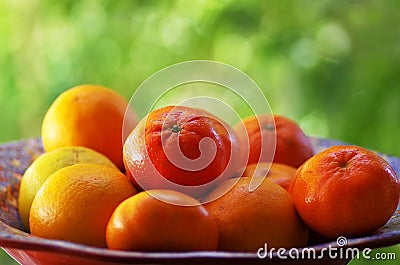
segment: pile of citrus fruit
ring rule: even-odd
[[[311,243],[309,234],[330,240],[340,236],[354,237],[372,233],[384,225],[394,213],[399,202],[400,188],[396,174],[389,164],[376,153],[357,146],[334,146],[315,155],[309,140],[296,123],[282,116],[264,114],[247,118],[233,127],[202,109],[179,106],[169,106],[154,110],[138,122],[134,112],[123,97],[110,89],[95,85],[82,85],[68,90],[57,98],[46,113],[42,126],[42,141],[46,152],[36,159],[26,171],[21,182],[19,197],[19,212],[23,224],[32,235],[52,239],[56,239],[112,249],[142,251],[182,251],[205,250],[242,251],[255,252],[266,243],[271,248],[303,247]]]

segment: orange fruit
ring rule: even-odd
[[[234,128],[237,134],[242,151],[242,155],[248,157],[248,164],[263,162],[271,162],[272,157],[269,150],[275,150],[275,154],[272,162],[281,163],[297,168],[304,162],[313,155],[313,148],[311,143],[299,126],[293,121],[285,117],[277,115],[270,116],[266,114],[245,118],[241,123],[237,124]]]
[[[234,133],[230,126],[220,121],[211,114],[203,110],[181,106],[168,106],[153,111],[146,117],[142,119],[126,140],[123,151],[126,168],[136,186],[145,190],[150,189],[170,189],[177,190],[195,197],[199,197],[209,190],[211,185],[215,182],[230,178],[240,165],[237,160],[239,147]]]
[[[102,247],[106,247],[105,233],[107,223],[113,212],[119,203],[135,194],[136,190],[130,182],[128,178],[117,169],[102,165],[92,164],[77,164],[60,169],[52,174],[44,183],[37,193],[32,203],[29,222],[32,235],[52,239],[57,239],[70,241],[95,246]]]
[[[267,243],[269,248],[278,248],[282,247],[287,248],[304,246],[307,244],[308,230],[298,215],[290,195],[285,189],[266,178],[257,189],[250,191],[249,188],[251,178],[245,177],[238,179],[231,179],[224,182],[209,194],[209,198],[218,198],[204,205],[217,222],[219,233],[219,249],[227,251],[247,251],[252,252],[256,251]],[[238,182],[231,190],[232,182]],[[222,193],[223,197],[219,197]]]
[[[97,85],[82,85],[70,89],[62,93],[52,104],[45,115],[42,125],[42,138],[44,149],[48,151],[61,147],[68,146],[82,146],[90,148],[99,152],[107,156],[116,165],[123,170],[122,150],[123,142],[122,136],[123,124],[125,121],[124,128],[129,132],[133,129],[137,122],[133,110],[128,108],[128,103],[123,97],[113,90]],[[124,116],[127,109],[127,114],[124,122]]]
[[[251,164],[246,167],[241,177],[266,177],[271,181],[279,185],[288,191],[290,184],[295,172],[296,172],[296,168],[284,164],[276,163],[272,163],[265,162],[257,164]]]
[[[110,249],[144,251],[180,251],[203,250],[216,250],[218,245],[218,233],[217,226],[214,219],[200,203],[193,198],[180,192],[169,190],[150,190],[138,194],[122,202],[115,210],[107,226],[106,234],[107,244]]]
[[[20,183],[18,202],[18,209],[20,216],[22,222],[27,229],[29,228],[29,215],[32,202],[37,192],[48,177],[58,170],[64,167],[76,164],[85,163],[99,164],[117,168],[107,157],[89,148],[76,146],[72,147],[66,147],[60,148],[41,154],[26,170]]]
[[[289,189],[297,209],[304,222],[314,231],[328,238],[334,238],[340,236],[352,237],[367,234],[376,230],[385,224],[396,210],[399,200],[399,182],[394,171],[386,161],[374,152],[355,146],[334,146],[312,157],[297,170]]]

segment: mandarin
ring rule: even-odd
[[[184,106],[168,106],[153,111],[142,119],[126,140],[123,151],[126,169],[132,181],[137,187],[145,190],[150,189],[170,189],[177,190],[197,198],[206,193],[215,182],[221,181],[230,178],[240,166],[238,159],[239,149],[236,137],[230,126],[224,123],[211,114],[203,110]]]
[[[296,168],[283,164],[278,163],[274,163],[262,162],[264,163],[252,164],[248,165],[243,172],[242,177],[266,177],[271,181],[281,186],[288,191],[290,184],[295,172],[296,172]]]
[[[180,192],[169,190],[150,190],[140,193],[122,202],[115,210],[107,226],[106,234],[107,244],[110,249],[144,251],[182,251],[205,250],[216,250],[218,245],[218,233],[217,226],[214,219],[202,205],[198,201],[191,197]]]
[[[301,247],[307,245],[308,230],[298,215],[290,195],[284,188],[266,178],[262,182],[254,191],[249,189],[251,178],[247,177],[243,177],[238,179],[231,179],[224,182],[211,192],[205,200],[210,202],[204,205],[217,222],[219,233],[219,249],[226,251],[244,251],[255,252],[267,243],[269,248],[281,248]]]
[[[306,162],[297,170],[289,189],[297,209],[304,222],[314,231],[327,238],[334,238],[340,236],[350,237],[363,235],[373,232],[385,224],[396,210],[399,200],[399,182],[394,171],[386,161],[375,153],[364,148],[356,146],[334,146],[317,154]]]
[[[277,115],[269,115],[265,114],[246,118],[236,125],[234,128],[237,134],[242,152],[242,156],[248,157],[247,164],[263,162],[273,162],[285,164],[297,168],[304,162],[313,155],[313,148],[311,143],[299,126],[293,121],[285,117]],[[274,149],[275,153],[273,154]]]

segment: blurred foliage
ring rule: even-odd
[[[143,81],[158,70],[175,63],[197,59],[217,60],[238,68],[254,79],[266,95],[274,112],[286,115],[297,121],[307,134],[339,139],[400,157],[400,145],[397,141],[400,130],[400,36],[398,26],[400,22],[400,1],[394,0],[381,1],[355,0],[340,1],[328,0],[315,1],[309,0],[288,1],[274,0],[265,1],[203,0],[158,1],[108,0],[55,1],[45,0],[16,1],[12,0],[0,0],[0,142],[40,136],[41,120],[50,104],[63,91],[78,84],[89,83],[100,84],[114,89],[128,98]]]
[[[42,117],[53,99],[64,90],[79,84],[94,83],[110,87],[129,98],[137,87],[148,77],[157,71],[172,64],[188,60],[199,59],[217,60],[239,68],[255,80],[265,93],[274,112],[286,115],[297,121],[308,134],[338,139],[395,155],[400,156],[400,146],[397,142],[400,129],[400,77],[398,67],[400,63],[399,0],[381,1],[351,0],[338,2],[333,0],[317,1],[306,0],[292,1],[236,1],[232,0],[208,1],[195,0],[167,1],[98,1],[94,0],[64,1],[35,0],[31,1],[0,0],[0,106],[1,142],[39,136]]]

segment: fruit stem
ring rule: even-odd
[[[270,124],[266,124],[264,128],[271,131],[274,130],[274,125]]]
[[[182,128],[178,125],[177,124],[173,125],[173,126],[171,130],[173,133],[178,133],[181,129]]]

